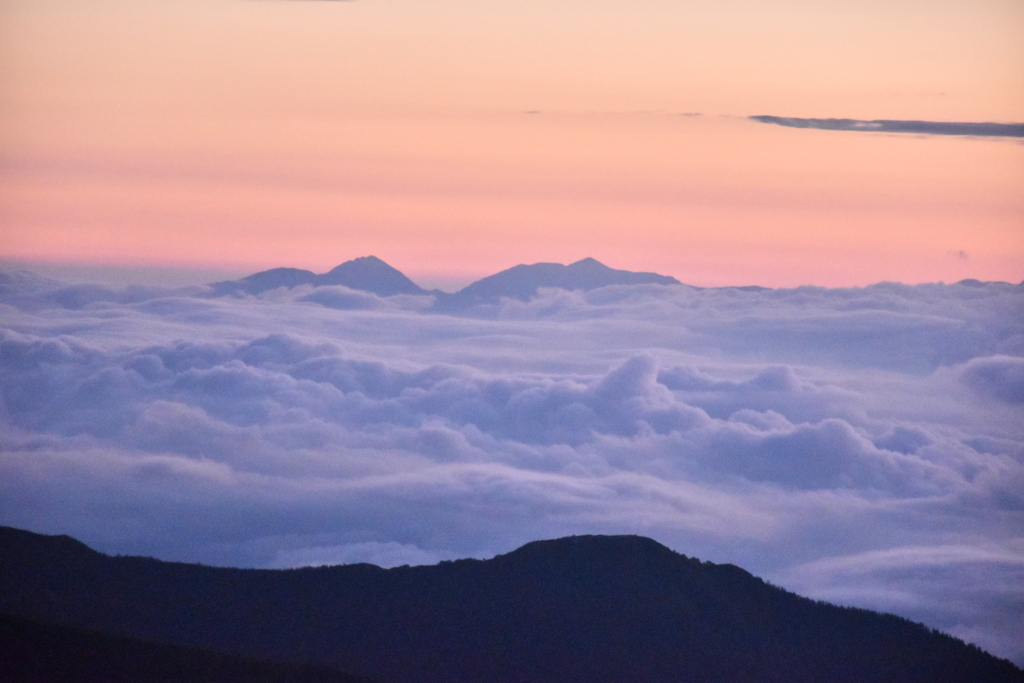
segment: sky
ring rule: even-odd
[[[1024,123],[1024,5],[1014,0],[778,2],[392,0],[0,0],[0,524],[76,537],[101,551],[228,566],[275,567],[366,561],[388,566],[505,553],[529,541],[583,533],[638,533],[702,560],[733,563],[801,595],[900,614],[941,629],[1024,665],[1024,278],[1024,147],[1021,136],[935,134],[937,123]],[[372,253],[424,286],[451,290],[516,264],[597,259],[614,268],[663,273],[690,285],[609,286],[587,292],[549,289],[527,302],[510,299],[439,313],[431,295],[381,297],[340,287],[278,289],[255,296],[220,296],[203,284],[281,265],[323,271]],[[910,133],[862,130],[874,120],[924,122]],[[808,128],[806,119],[849,119]]]
[[[848,286],[884,281],[1024,280],[1024,147],[1017,138],[896,134],[784,128],[751,121],[750,116],[1024,123],[1024,7],[1013,0],[804,2],[624,0],[494,2],[385,0],[147,0],[1,0],[0,22],[0,262],[105,277],[180,271],[179,280],[290,265],[322,272],[353,257],[374,254],[426,285],[452,289],[517,263],[570,262],[591,256],[620,268],[661,272],[695,285]]]

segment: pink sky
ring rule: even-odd
[[[790,129],[750,122],[748,115],[1024,122],[1024,7],[1014,0],[841,3],[725,1],[713,7],[663,0],[484,3],[466,0],[318,2],[283,0],[124,1],[8,0],[0,3],[0,238],[0,259],[8,262],[141,265],[250,271],[284,264],[321,271],[356,256],[376,254],[423,284],[466,281],[522,262],[571,261],[590,255],[614,267],[663,272],[693,284],[850,285],[882,281],[1024,280],[1024,146],[1017,140],[872,134]]]

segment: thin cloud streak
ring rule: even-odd
[[[970,122],[946,122],[911,120],[863,120],[830,118],[826,119],[783,117],[764,115],[748,117],[757,122],[796,128],[804,128],[825,130],[940,135],[988,137],[1024,137],[1024,124],[1016,123]]]

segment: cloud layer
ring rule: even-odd
[[[430,313],[430,296],[379,296],[338,286],[268,291],[257,297],[214,297],[209,290],[72,286],[22,273],[0,273],[0,522],[43,532],[73,534],[101,550],[228,565],[270,566],[367,561],[388,565],[503,553],[529,540],[579,533],[640,533],[701,559],[733,562],[786,587],[839,602],[889,610],[930,623],[1022,663],[1024,519],[1024,287],[999,283],[907,286],[887,283],[859,289],[699,290],[677,285],[610,286],[584,293],[549,289],[528,302],[507,299],[474,307],[460,316]]]

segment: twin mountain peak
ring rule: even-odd
[[[682,285],[676,278],[655,273],[613,269],[592,258],[587,258],[568,265],[553,263],[522,264],[476,281],[454,294],[421,288],[401,272],[375,256],[365,256],[348,261],[323,274],[296,268],[277,268],[256,273],[239,280],[211,284],[216,295],[255,295],[278,288],[291,288],[304,285],[321,286],[339,285],[383,296],[403,294],[437,296],[439,304],[477,303],[496,300],[502,297],[529,300],[537,294],[539,288],[558,288],[572,290],[589,290],[611,285],[634,285],[643,284]]]

